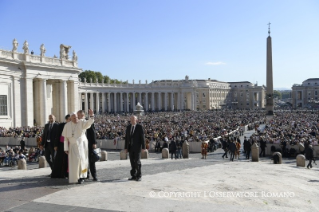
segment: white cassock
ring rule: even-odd
[[[64,138],[64,151],[68,151],[69,171],[69,183],[77,183],[79,178],[87,178],[88,162],[88,142],[87,138],[85,134],[86,130],[93,124],[94,120],[92,117],[88,120],[79,120],[77,124],[75,124],[71,121],[66,124],[63,130],[62,135]]]

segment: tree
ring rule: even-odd
[[[96,82],[96,75],[94,71],[89,70],[85,70],[85,71],[80,74],[79,73],[79,78],[81,78],[82,83],[84,80],[85,78],[86,80],[86,82],[90,83],[90,80],[91,78],[93,83]]]
[[[85,70],[85,71],[80,74],[79,73],[79,78],[81,78],[82,83],[86,78],[86,82],[90,83],[91,82],[90,80],[91,78],[93,83],[99,82],[97,83],[100,83],[105,82],[103,83],[108,83],[109,80],[112,85],[114,83],[117,84],[123,83],[124,84],[127,82],[123,82],[116,79],[112,79],[108,76],[107,75],[103,76],[101,72],[96,72],[89,70]]]
[[[280,94],[282,93],[276,90],[274,90],[274,92],[273,97],[276,98],[281,99],[282,94]]]

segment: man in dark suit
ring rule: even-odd
[[[142,174],[141,173],[141,164],[140,160],[141,156],[141,151],[144,151],[145,149],[144,131],[142,126],[139,124],[137,124],[137,117],[135,116],[131,116],[130,119],[130,125],[127,126],[125,138],[125,151],[130,153],[129,154],[131,166],[131,168],[132,168],[130,172],[132,177],[128,179],[131,180],[141,181]]]
[[[92,161],[91,155],[96,147],[97,142],[96,141],[96,134],[94,124],[94,122],[91,126],[91,127],[86,130],[86,134],[88,141],[88,151],[89,167],[88,172],[87,179],[89,179],[90,171],[93,178],[93,181],[98,181],[96,170],[95,161]],[[83,110],[79,110],[77,113],[78,119],[84,119],[85,117],[85,113]]]
[[[55,143],[57,135],[58,125],[55,121],[55,116],[51,114],[50,116],[49,114],[49,123],[45,124],[44,130],[42,136],[42,140],[41,147],[45,147],[45,157],[47,162],[49,163],[52,172],[53,168],[54,154],[57,149],[57,147],[53,145],[55,145]],[[52,162],[51,160],[52,158]]]
[[[24,136],[20,142],[21,150],[24,151],[25,149],[25,138]]]

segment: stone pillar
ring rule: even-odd
[[[164,94],[164,110],[167,111],[167,104],[168,94],[166,91]]]
[[[121,91],[120,96],[120,111],[123,112],[124,111],[123,108],[123,94]]]
[[[129,93],[126,93],[126,112],[129,112]]]
[[[106,106],[105,101],[105,93],[102,92],[101,94],[102,96],[102,113],[105,113],[105,104]]]
[[[20,82],[19,78],[13,76],[12,78],[13,84],[13,106],[14,121],[13,125],[14,127],[18,127],[22,126],[21,117],[21,91]]]
[[[273,155],[274,163],[274,164],[282,164],[282,154],[279,152],[274,152]],[[278,162],[276,163],[275,159],[274,158],[277,157],[278,157]]]
[[[162,151],[162,159],[168,159],[169,153],[169,152],[168,148],[163,148]]]
[[[184,159],[189,158],[189,143],[185,140],[182,146],[182,154]]]
[[[111,94],[112,93],[108,92],[108,112],[111,112]]]
[[[252,162],[259,162],[259,147],[257,143],[254,143],[251,147]]]
[[[60,84],[60,96],[61,94],[60,104],[61,108],[60,109],[60,121],[63,121],[65,117],[66,114],[68,113],[67,110],[68,107],[66,106],[68,105],[67,102],[68,102],[67,97],[67,85],[66,80],[63,80]]]
[[[148,159],[149,155],[149,153],[147,149],[145,149],[145,150],[141,152],[141,159]]]
[[[94,110],[94,100],[93,93],[91,90],[90,95],[90,109],[93,110]]]
[[[23,99],[24,103],[23,101],[22,113],[24,117],[23,123],[23,126],[33,126],[34,124],[34,113],[33,106],[34,108],[33,93],[33,77],[31,78],[27,78],[26,76],[25,81],[25,86],[23,91],[25,96]]]
[[[184,92],[181,92],[181,109],[184,110],[185,108],[185,101]]]
[[[120,160],[126,160],[127,158],[127,154],[126,150],[121,150],[120,155]]]
[[[161,110],[162,108],[162,94],[160,91],[158,94],[158,109]]]
[[[136,106],[135,97],[135,92],[132,93],[133,97],[133,101],[132,108],[134,112],[135,109],[135,104]]]
[[[171,110],[172,112],[175,108],[174,107],[174,101],[173,103],[174,99],[173,96],[174,98],[174,94],[175,93],[171,92],[171,103],[170,101],[171,105],[170,103]]]
[[[138,103],[139,101],[142,106],[142,98],[141,97],[142,95],[140,91],[138,94]]]
[[[115,91],[114,96],[114,112],[117,112],[118,111],[117,106],[117,94]]]
[[[47,167],[47,162],[45,158],[45,156],[41,156],[40,158],[39,156],[39,168],[43,168]]]
[[[304,155],[302,154],[298,154],[296,158],[296,165],[298,166],[305,167],[306,165],[306,159]]]
[[[99,92],[97,92],[96,95],[96,114],[99,114],[100,109],[100,105],[99,102],[100,104],[99,96]]]
[[[42,118],[40,124],[40,126],[44,126],[48,119],[47,108],[47,96],[46,83],[46,79],[42,79],[41,82],[41,102],[40,100],[41,110]]]
[[[152,94],[151,100],[152,108],[153,112],[155,109],[155,105],[154,98],[155,100],[154,96],[154,92],[152,92],[152,93],[151,96]]]
[[[107,152],[105,151],[101,151],[101,154],[100,161],[107,161],[108,157],[107,156]]]
[[[181,102],[180,93],[177,93],[177,109],[180,110],[181,110]]]
[[[26,161],[25,159],[21,159],[19,160],[18,161],[18,169],[27,170],[27,166]]]
[[[79,102],[78,100],[79,103],[78,108],[79,106],[79,110],[83,110],[85,108],[82,108],[82,103],[83,105],[82,98],[82,93],[79,93],[79,99],[78,97]]]
[[[144,107],[145,111],[148,111],[149,109],[148,98],[148,94],[146,91],[145,96],[145,106]]]
[[[85,108],[84,109],[87,114],[88,112],[88,94],[89,93],[85,92]]]

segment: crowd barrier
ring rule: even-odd
[[[266,156],[272,156],[273,152],[271,152],[271,146],[275,146],[276,149],[282,149],[280,144],[278,143],[267,143],[267,148],[266,146],[265,152]],[[290,150],[292,148],[294,148],[296,150],[296,154],[300,154],[299,147],[298,145],[293,145],[287,144],[286,147],[287,148]],[[317,145],[315,146],[313,146],[314,152],[314,157],[315,157],[319,156],[319,146]],[[260,152],[260,147],[259,150]]]

